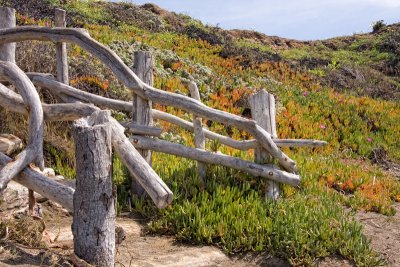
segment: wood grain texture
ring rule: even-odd
[[[0,134],[0,152],[5,154],[8,155],[9,155],[17,150],[22,148],[22,140],[16,136],[11,134]]]
[[[112,161],[111,128],[110,123],[98,124],[90,124],[87,119],[79,119],[74,124],[75,155],[76,159],[76,187],[73,202],[74,205],[72,229],[74,245],[74,253],[79,257],[87,262],[100,267],[105,267],[114,266],[115,246],[115,198],[113,193],[112,180]]]
[[[194,114],[193,119],[193,125],[194,139],[195,147],[199,149],[205,149],[205,137],[202,125],[202,119]],[[197,166],[199,178],[204,186],[206,181],[206,173],[207,169],[205,164],[201,162],[197,162]],[[201,101],[200,96],[199,90],[195,82],[191,81],[189,84],[189,90],[192,98],[198,101]]]
[[[29,140],[26,149],[19,153],[13,161],[4,166],[0,172],[0,190],[3,190],[7,186],[8,182],[12,179],[23,169],[29,164],[33,162],[41,169],[44,170],[43,145],[43,112],[39,96],[34,86],[30,80],[19,67],[13,63],[4,61],[0,61],[0,74],[14,84],[21,96],[24,102],[28,107],[29,115]]]
[[[130,139],[134,146],[138,148],[149,149],[159,152],[175,155],[210,164],[220,165],[232,168],[246,172],[255,176],[260,176],[279,182],[295,186],[299,186],[300,180],[299,175],[294,174],[276,169],[268,165],[262,165],[249,161],[219,153],[210,152],[200,149],[192,148],[158,139],[139,136],[132,136]]]
[[[258,92],[252,95],[248,98],[251,110],[252,117],[258,124],[261,127],[270,133],[273,138],[277,138],[276,126],[275,117],[275,100],[273,95],[268,93],[264,90],[259,90]],[[258,146],[254,151],[255,162],[259,164],[273,164],[273,157],[262,146]],[[266,185],[266,198],[273,200],[277,200],[279,198],[280,192],[279,184],[273,181],[268,181]]]
[[[95,56],[113,71],[119,80],[141,97],[163,105],[179,108],[203,118],[207,118],[222,123],[235,126],[250,133],[273,157],[277,158],[282,166],[287,170],[291,172],[297,172],[297,168],[296,163],[280,150],[273,141],[271,135],[261,127],[257,125],[254,121],[222,111],[213,109],[204,105],[200,102],[182,95],[163,91],[146,84],[137,77],[122,61],[112,50],[91,38],[87,31],[81,29],[63,28],[49,28],[30,26],[19,27],[0,30],[0,44],[30,40],[38,40],[58,42],[71,42],[76,44]]]
[[[73,211],[73,199],[74,189],[61,183],[59,183],[42,174],[42,173],[29,167],[24,168],[13,180],[30,189],[38,193],[44,197],[59,204],[69,211]],[[0,152],[0,162],[1,168],[13,160],[4,154]]]
[[[161,133],[162,133],[162,129],[157,127],[140,125],[139,125],[135,123],[131,122],[129,123],[122,123],[120,124],[126,128],[126,130],[127,130],[132,133],[138,135],[153,136],[160,137]]]
[[[80,118],[89,116],[95,111],[100,109],[91,104],[79,103],[50,104],[41,103],[42,105],[44,116],[44,120],[49,121],[73,121]],[[29,107],[25,105],[21,96],[13,91],[4,86],[5,85],[0,84],[0,105],[8,110],[25,115],[29,115]]]
[[[87,120],[91,121],[92,117],[97,123],[110,122],[112,130],[112,144],[122,163],[126,166],[130,173],[140,184],[142,186],[158,208],[164,208],[172,202],[173,198],[173,193],[168,187],[143,158],[124,134],[124,127],[119,124],[115,119],[111,117],[109,111],[97,111]]]
[[[0,28],[8,28],[15,27],[16,25],[15,9],[6,7],[0,7]],[[8,61],[14,63],[15,63],[15,56],[16,44],[14,43],[8,43],[6,44],[0,44],[0,61]]]
[[[88,103],[92,103],[102,108],[105,108],[129,112],[132,110],[132,103],[120,100],[106,98],[93,94],[82,91],[73,87],[61,84],[40,74],[27,74],[31,77],[34,84],[47,88],[56,93],[62,93]],[[239,150],[246,150],[253,149],[259,146],[259,145],[256,139],[239,141],[226,136],[221,135],[204,128],[203,129],[206,138],[213,140],[217,140],[223,144]],[[280,147],[318,147],[326,145],[327,142],[318,140],[308,139],[273,139],[273,142]],[[154,119],[166,121],[184,128],[189,131],[194,132],[194,128],[193,123],[185,120],[176,116],[159,110],[153,109],[152,111],[152,115]]]
[[[56,51],[57,73],[57,80],[63,83],[68,85],[69,83],[68,63],[67,50],[66,43],[62,42],[58,42],[57,44],[56,42]],[[61,9],[56,8],[55,11],[55,26],[58,27],[66,27],[66,11]]]
[[[134,51],[133,70],[136,75],[140,79],[146,84],[153,86],[153,61],[151,53],[147,51]],[[149,126],[153,125],[152,110],[152,100],[145,99],[138,95],[133,92],[133,98],[132,119],[133,123],[140,125]],[[134,179],[134,177],[131,177],[131,194],[135,196],[141,197],[145,197],[146,193],[144,189],[139,182]],[[152,167],[152,154],[150,150],[139,149],[138,151],[147,162]]]

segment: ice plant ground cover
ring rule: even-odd
[[[206,187],[202,188],[197,177],[195,162],[154,152],[154,169],[174,192],[175,198],[173,205],[162,211],[156,210],[150,202],[132,198],[133,210],[149,219],[147,232],[174,235],[178,240],[198,244],[215,244],[229,253],[266,250],[271,254],[287,259],[294,265],[312,265],[317,258],[332,255],[339,255],[352,260],[359,266],[376,266],[380,261],[380,256],[373,251],[363,234],[361,225],[353,219],[354,211],[361,210],[378,212],[389,216],[394,213],[393,202],[400,201],[400,187],[397,175],[390,166],[400,161],[400,111],[397,91],[399,87],[398,71],[399,25],[388,26],[378,33],[338,38],[310,43],[291,41],[290,45],[277,45],[266,37],[261,41],[251,34],[228,32],[209,26],[186,16],[143,8],[125,3],[112,3],[93,1],[38,1],[40,13],[28,5],[16,5],[18,25],[50,26],[53,6],[64,7],[70,15],[69,26],[87,28],[93,37],[112,48],[130,66],[134,49],[150,50],[155,58],[155,87],[187,95],[188,90],[185,82],[192,79],[198,83],[202,100],[206,105],[248,117],[245,97],[259,88],[264,88],[276,96],[278,109],[277,130],[279,138],[312,138],[329,141],[328,147],[312,149],[285,149],[284,152],[297,161],[302,179],[301,186],[297,188],[283,186],[282,197],[277,203],[263,201],[265,181],[233,170],[216,166],[208,166]],[[132,97],[116,80],[107,69],[76,46],[69,46],[70,74],[74,86],[105,96],[128,100]],[[46,150],[48,162],[58,173],[74,178],[72,143],[66,123],[47,124]],[[18,49],[17,62],[24,70],[55,73],[52,45],[34,42],[18,44],[27,49]],[[114,163],[114,179],[118,189],[119,211],[130,210],[127,205],[129,183],[127,173],[116,157]],[[193,145],[192,134],[165,123],[158,123],[166,132],[162,138],[187,145]],[[207,149],[253,160],[253,151],[243,152],[225,147],[217,142],[208,141]],[[240,139],[252,138],[247,133],[209,121],[204,122],[212,130]],[[2,120],[11,132],[22,134],[20,124],[25,120],[9,115]],[[175,109],[155,106],[186,119],[191,119],[191,115]],[[129,114],[115,113],[115,117],[121,120],[129,120]],[[49,96],[43,91],[44,98]]]

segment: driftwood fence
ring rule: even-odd
[[[151,167],[151,152],[155,151],[184,157],[198,161],[199,178],[206,184],[206,164],[217,164],[233,168],[268,179],[267,197],[276,200],[279,196],[279,183],[298,186],[300,182],[296,163],[281,151],[278,147],[291,146],[321,146],[327,144],[323,141],[309,140],[277,139],[275,119],[275,101],[273,96],[262,89],[249,98],[253,120],[208,107],[202,103],[197,86],[192,81],[189,85],[190,97],[163,91],[153,87],[152,58],[148,52],[135,52],[134,65],[131,69],[110,49],[91,38],[88,32],[83,29],[65,28],[65,11],[59,9],[55,11],[55,28],[30,26],[16,27],[14,9],[0,7],[0,106],[11,111],[27,115],[29,119],[29,139],[26,147],[13,159],[0,152],[0,189],[4,189],[11,179],[29,188],[30,196],[29,206],[32,211],[34,204],[34,191],[60,204],[74,214],[73,230],[75,253],[83,259],[99,266],[113,266],[115,249],[114,226],[114,197],[111,181],[111,150],[115,151],[132,176],[132,193],[142,197],[146,193],[160,209],[172,203],[173,193]],[[96,57],[112,70],[115,76],[134,93],[133,102],[110,99],[79,90],[69,85],[66,42],[78,45]],[[53,180],[43,174],[43,121],[73,121],[76,150],[76,163],[77,169],[76,188],[69,187]],[[56,44],[57,74],[56,80],[50,74],[34,73],[24,73],[15,63],[15,43],[29,40],[51,41]],[[153,126],[153,120],[162,120],[179,126],[194,133],[195,149],[159,139],[162,130]],[[201,119],[209,119],[247,131],[255,139],[239,141],[213,132],[203,127]],[[217,140],[222,144],[241,150],[255,149],[255,162],[205,150],[205,139]],[[189,122],[178,117],[152,108],[152,102],[181,109],[193,115],[193,121]],[[45,87],[60,100],[59,104],[42,103],[34,86]],[[120,123],[110,116],[110,112],[102,109],[132,112],[132,123]],[[283,170],[271,164],[276,158]],[[9,84],[15,85],[16,92],[9,88]],[[33,162],[40,170],[29,167]],[[130,132],[128,138],[125,131]]]

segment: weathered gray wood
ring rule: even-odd
[[[60,83],[55,80],[40,74],[36,74],[30,73],[29,76],[34,84],[50,89],[53,92],[57,94],[64,94],[75,98],[81,101],[88,103],[92,103],[102,108],[106,108],[130,112],[132,111],[132,103],[124,101],[103,97],[83,91],[67,85]]]
[[[70,187],[63,184],[57,182],[51,179],[39,172],[29,167],[24,168],[13,180],[30,189],[38,193],[44,197],[59,204],[69,211],[73,211],[73,199],[74,189]],[[1,167],[2,167],[12,161],[12,159],[0,152],[0,163]]]
[[[213,109],[189,97],[178,94],[166,92],[155,88],[142,82],[122,61],[113,51],[91,38],[87,31],[81,29],[61,28],[48,28],[32,26],[25,26],[8,29],[4,29],[0,30],[0,44],[11,42],[17,42],[27,40],[49,40],[55,42],[73,42],[94,55],[112,70],[119,80],[141,97],[152,101],[158,103],[179,108],[203,118],[208,118],[226,124],[235,126],[250,133],[271,155],[278,159],[281,165],[287,170],[293,172],[297,172],[297,168],[296,163],[281,151],[273,141],[270,134],[261,127],[257,125],[255,121],[225,112]]]
[[[135,51],[134,55],[134,59],[133,70],[137,77],[147,84],[153,87],[153,62],[151,53],[147,51]],[[133,98],[132,121],[139,125],[151,126],[153,124],[152,111],[152,102],[149,100],[143,98],[134,93]],[[133,177],[131,180],[131,194],[140,197],[145,197],[145,191]],[[145,150],[139,149],[138,151],[149,164],[151,167],[152,163],[152,156],[150,150]]]
[[[258,92],[250,96],[248,100],[251,108],[252,118],[257,122],[259,126],[263,128],[271,134],[273,138],[277,138],[275,116],[275,100],[273,95],[268,93],[264,90],[259,90]],[[273,163],[273,157],[262,147],[260,146],[254,149],[255,162],[259,164],[269,164]],[[267,181],[266,190],[266,198],[274,200],[278,200],[280,192],[279,184],[273,181]]]
[[[29,164],[33,162],[41,169],[44,169],[43,150],[43,112],[39,96],[34,86],[27,76],[13,63],[4,61],[0,61],[0,74],[5,77],[11,82],[13,83],[19,92],[25,104],[29,106],[29,138],[27,148],[16,156],[15,160],[7,164],[0,172],[0,190],[3,190],[7,186],[8,182],[12,179],[23,169]]]
[[[267,178],[278,182],[296,186],[298,186],[300,182],[299,175],[290,173],[273,168],[273,166],[257,164],[253,162],[230,156],[220,153],[211,152],[200,149],[192,148],[158,139],[139,136],[132,136],[130,139],[135,147],[139,148],[148,149],[155,151],[179,156],[206,163],[220,165],[232,168],[249,173],[250,174]]]
[[[73,121],[80,118],[89,116],[95,111],[100,109],[91,104],[79,103],[53,104],[48,104],[42,103],[44,118],[47,121]],[[22,114],[27,115],[29,114],[29,107],[25,105],[21,96],[13,91],[4,86],[0,83],[0,106],[1,106],[11,111]]]
[[[0,29],[3,28],[8,28],[15,27],[16,25],[15,9],[6,7],[0,7]],[[15,54],[16,44],[14,43],[9,43],[7,44],[0,44],[0,61],[8,61],[14,63],[15,63]]]
[[[74,127],[75,150],[76,160],[76,187],[73,202],[74,206],[72,230],[74,238],[74,253],[79,257],[87,262],[100,267],[107,267],[114,266],[115,246],[115,198],[113,194],[112,181],[112,157],[111,134],[111,127],[109,123],[91,125],[86,119],[80,119],[75,122]]]
[[[205,137],[202,125],[202,120],[201,118],[196,116],[197,115],[193,115],[193,123],[194,139],[195,147],[201,149],[205,149]],[[198,174],[200,179],[204,187],[206,180],[206,173],[207,169],[205,164],[201,162],[197,162]],[[192,98],[200,102],[201,102],[200,95],[198,88],[195,82],[191,81],[189,84],[189,90]]]
[[[30,76],[34,84],[47,88],[53,91],[53,92],[68,95],[88,103],[92,103],[102,108],[106,108],[111,109],[129,112],[132,110],[132,103],[115,99],[111,99],[103,97],[82,91],[70,86],[63,85],[40,74],[34,74],[32,73],[27,75]],[[203,128],[203,130],[205,137],[213,140],[217,140],[223,144],[239,150],[246,150],[253,149],[259,146],[259,144],[256,139],[240,141],[218,134]],[[326,145],[328,142],[309,139],[273,139],[273,142],[280,147],[318,147]],[[194,128],[193,123],[187,121],[176,116],[159,110],[153,109],[152,111],[152,115],[154,119],[166,121],[180,126],[189,131],[194,132]]]
[[[57,42],[56,45],[57,76],[57,80],[60,82],[68,85],[69,83],[68,63],[66,43],[62,42]],[[66,27],[66,11],[61,9],[56,8],[55,11],[55,26],[58,27]]]
[[[135,123],[131,122],[129,123],[121,123],[122,127],[123,126],[130,132],[137,135],[155,136],[157,137],[161,136],[162,130],[163,129],[151,126],[139,125]]]
[[[8,155],[9,155],[17,150],[22,148],[22,140],[16,136],[11,134],[0,134],[0,152],[5,154]]]
[[[250,149],[254,149],[260,146],[256,139],[249,140],[245,140],[239,141],[231,138],[211,131],[207,129],[203,128],[203,131],[206,138],[213,140],[218,140],[220,143],[236,149],[245,151]],[[319,147],[327,145],[326,141],[315,140],[311,139],[273,139],[273,142],[279,147]],[[194,125],[190,122],[176,116],[159,110],[153,109],[153,117],[154,119],[166,121],[179,126],[189,131],[194,132]]]
[[[130,173],[140,184],[142,186],[158,208],[164,208],[172,202],[173,198],[173,194],[166,184],[161,179],[143,158],[124,134],[124,129],[115,119],[111,117],[109,111],[96,111],[88,120],[90,121],[94,119],[96,123],[101,123],[107,121],[111,122],[112,132],[112,143],[114,148],[123,164],[127,167]],[[102,116],[98,115],[102,113]]]

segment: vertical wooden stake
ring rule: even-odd
[[[56,43],[56,48],[57,70],[57,80],[62,83],[69,85],[68,63],[67,52],[66,43]],[[55,11],[55,26],[58,27],[66,27],[66,11],[61,9],[56,8]]]
[[[115,246],[115,200],[113,195],[112,180],[112,162],[111,127],[110,123],[90,125],[87,119],[81,119],[76,121],[74,130],[76,161],[76,187],[73,199],[73,221],[72,228],[74,243],[74,251],[77,256],[90,263],[96,266],[105,267],[114,266]]]
[[[144,82],[149,85],[153,86],[153,61],[151,53],[146,51],[136,51],[134,54],[134,61],[133,70],[138,77]],[[153,124],[152,111],[152,102],[142,98],[134,94],[133,97],[133,123],[141,125],[149,126]],[[140,197],[147,195],[145,191],[137,181],[132,177],[131,190],[131,194]],[[152,165],[151,152],[150,150],[139,150],[138,151],[149,164],[150,166]]]
[[[196,148],[205,149],[205,138],[202,126],[202,119],[193,115],[194,137],[195,146]],[[205,164],[201,162],[197,162],[198,171],[199,177],[203,187],[205,187],[206,175],[206,164]],[[196,100],[201,102],[199,91],[197,86],[195,82],[191,81],[189,84],[189,90],[192,98]]]
[[[0,28],[7,28],[16,27],[16,24],[15,9],[11,8],[4,7],[0,7]],[[14,43],[10,43],[6,44],[1,44],[0,47],[0,61],[9,61],[13,63],[15,63],[15,56],[16,44]]]
[[[249,102],[253,119],[264,129],[272,135],[272,138],[277,138],[276,125],[275,116],[276,118],[275,105],[275,99],[273,95],[264,90],[259,90],[257,93],[249,97]],[[265,150],[260,147],[256,148],[254,153],[255,155],[255,162],[261,164],[273,163],[273,157]],[[280,191],[278,183],[272,181],[268,181],[267,184],[266,194],[266,198],[270,199],[275,200],[279,198]]]

